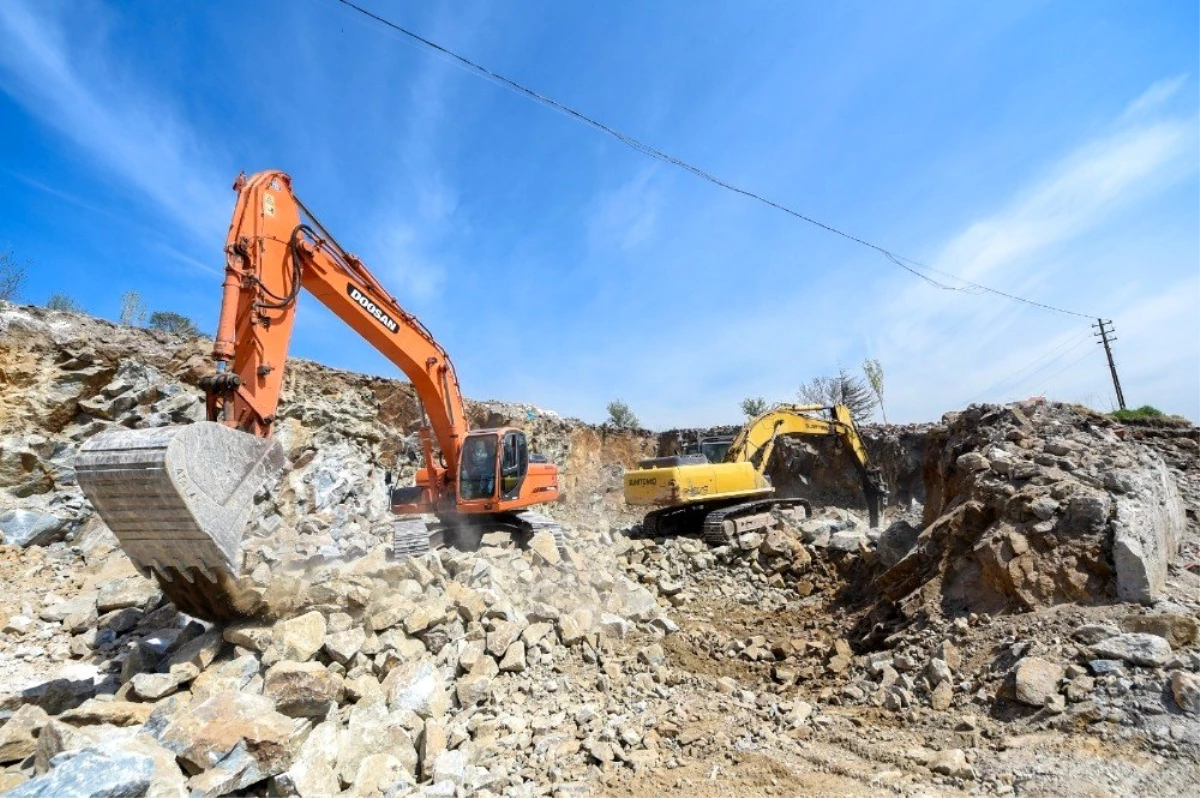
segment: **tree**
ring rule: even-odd
[[[884,372],[881,362],[877,359],[865,359],[863,365],[863,371],[869,386],[877,401],[883,417],[884,423],[888,423],[884,401]]]
[[[184,315],[168,311],[156,311],[150,315],[148,325],[149,329],[165,332],[169,334],[187,337],[194,337],[202,334],[192,320]]]
[[[28,262],[18,262],[15,256],[11,250],[0,251],[0,300],[14,301],[18,299],[24,284],[28,268]]]
[[[640,422],[636,415],[632,412],[627,404],[617,398],[607,405],[607,411],[609,415],[609,423],[621,429],[635,429],[640,428]]]
[[[73,299],[63,293],[55,292],[47,300],[45,306],[48,309],[57,311],[78,312],[83,312],[83,307]]]
[[[140,326],[146,321],[146,308],[138,292],[131,290],[122,294],[119,322],[125,326]]]
[[[759,416],[766,412],[768,408],[766,400],[762,397],[745,397],[741,403],[741,408],[743,412],[747,417],[752,418]]]
[[[816,377],[801,386],[798,392],[800,399],[806,402],[825,406],[844,405],[849,408],[853,417],[861,421],[869,418],[877,404],[876,399],[865,380],[851,375],[843,368],[839,368],[838,374],[831,377]]]

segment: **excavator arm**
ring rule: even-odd
[[[725,462],[751,462],[760,474],[765,471],[779,435],[834,435],[840,438],[852,454],[863,485],[872,527],[877,527],[887,493],[878,469],[872,466],[868,453],[848,408],[843,405],[828,407],[817,405],[779,405],[748,422],[735,438],[726,455]],[[819,418],[809,414],[817,412],[828,413],[829,418]]]
[[[76,456],[75,471],[80,486],[140,571],[154,575],[180,610],[212,620],[246,617],[264,611],[261,597],[241,579],[243,537],[254,497],[270,489],[287,463],[280,444],[272,439],[300,291],[311,294],[408,376],[421,403],[423,422],[420,432],[426,462],[413,487],[393,490],[393,510],[400,515],[435,514],[449,524],[497,522],[506,528],[527,531],[558,526],[523,509],[558,498],[558,468],[531,458],[523,431],[506,428],[469,431],[458,380],[448,354],[418,320],[402,308],[357,257],[345,251],[294,194],[288,174],[268,170],[236,181],[237,199],[225,246],[226,264],[219,321],[213,352],[217,370],[199,381],[205,393],[207,421],[182,426],[132,430],[117,426],[88,440]],[[397,521],[395,551],[411,555],[429,548],[422,521]]]
[[[420,400],[429,425],[422,430],[428,471],[435,501],[451,491],[461,443],[467,432],[463,402],[452,360],[419,320],[401,307],[358,258],[346,252],[292,193],[290,177],[282,172],[262,172],[235,182],[238,198],[225,247],[226,269],[220,318],[213,353],[219,372],[202,383],[207,393],[209,419],[261,437],[269,436],[275,421],[299,290],[304,288],[408,376]],[[433,456],[430,433],[441,451],[442,464]]]

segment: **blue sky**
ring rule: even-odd
[[[1085,319],[1040,311],[992,296],[940,290],[904,273],[879,255],[650,159],[396,37],[330,0],[255,3],[2,2],[0,17],[0,245],[33,262],[26,301],[65,291],[98,316],[116,317],[122,292],[136,288],[152,309],[180,310],[212,330],[218,309],[221,256],[238,171],[288,170],[300,197],[445,344],[471,397],[521,400],[597,422],[620,396],[652,427],[736,422],[744,395],[787,401],[805,379],[876,356],[884,364],[891,421],[929,420],[972,401],[1000,401],[1040,394],[1108,409],[1113,399],[1106,366]],[[496,70],[726,179],[940,270],[1116,322],[1116,353],[1127,400],[1200,419],[1200,51],[1197,3],[1018,2],[458,3],[363,3]],[[393,376],[395,369],[306,296],[291,352],[341,367]]]

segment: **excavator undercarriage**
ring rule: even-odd
[[[550,516],[527,510],[520,512],[470,515],[438,516],[433,522],[414,518],[398,519],[393,526],[393,551],[395,556],[420,556],[435,548],[450,547],[461,550],[474,550],[479,548],[485,536],[491,533],[503,533],[518,545],[526,545],[538,531],[550,531],[560,552],[565,550],[565,541],[562,527]]]

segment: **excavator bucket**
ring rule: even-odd
[[[84,493],[119,540],[123,550],[144,574],[152,573],[179,610],[209,620],[227,620],[252,616],[261,611],[261,597],[240,580],[243,533],[256,492],[277,480],[286,462],[280,445],[212,422],[200,422],[184,426],[133,430],[111,430],[93,437],[78,451],[75,467],[77,479]]]

